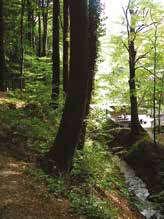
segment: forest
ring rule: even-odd
[[[119,219],[164,219],[164,214],[164,1],[158,0],[0,0],[0,167],[0,219]]]

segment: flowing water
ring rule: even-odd
[[[164,216],[160,215],[159,211],[155,208],[154,203],[152,203],[149,201],[147,199],[150,194],[145,183],[138,177],[136,176],[134,171],[125,161],[121,160],[120,161],[120,169],[123,174],[124,174],[127,186],[129,191],[134,193],[136,196],[141,206],[139,210],[140,210],[141,214],[145,216],[146,219],[164,219]]]

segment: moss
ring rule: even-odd
[[[138,140],[132,145],[128,151],[127,156],[129,158],[134,159],[138,159],[143,158],[144,154],[146,153],[147,147],[149,147],[150,144],[151,146],[151,140],[150,142],[149,136],[145,135],[141,136],[138,136]]]

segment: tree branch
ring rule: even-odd
[[[151,74],[153,75],[155,73],[144,66],[139,66],[135,68],[135,70],[140,69],[140,68],[145,70]],[[160,77],[156,75],[156,77],[155,75],[156,79],[161,80],[161,78]],[[163,77],[164,77],[164,76],[163,75]]]
[[[128,18],[128,11],[130,4],[131,0],[129,0],[128,3],[128,4],[125,11],[124,7],[122,7],[123,11],[126,21],[126,25],[128,36],[128,38],[130,33],[129,28],[130,26]]]
[[[122,42],[124,46],[127,50],[129,52],[128,46],[126,44],[122,39]]]
[[[140,68],[145,70],[152,74],[153,74],[153,71],[150,70],[144,66],[139,66],[135,68],[135,70],[140,69]]]
[[[147,57],[145,56],[150,52],[146,52],[146,53],[141,55],[135,60],[135,64],[140,60]]]
[[[153,22],[147,25],[143,24],[139,26],[136,30],[136,33],[140,32],[146,28],[147,28],[155,24],[156,23],[158,22]]]

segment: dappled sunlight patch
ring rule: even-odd
[[[16,171],[10,170],[2,170],[0,173],[1,178],[2,177],[6,177],[14,175],[21,175],[21,173]]]
[[[26,168],[28,168],[26,167],[30,164],[28,163],[23,162],[17,163],[9,162],[7,166],[12,169],[17,169],[21,170],[19,169],[24,170]]]
[[[25,101],[24,101],[10,97],[10,94],[8,93],[1,92],[0,95],[0,105],[1,107],[4,106],[4,109],[17,109],[24,108],[25,106]]]
[[[5,92],[0,91],[0,99],[2,100],[7,98],[7,93]]]
[[[8,166],[12,168],[22,168],[22,169],[26,168],[28,164],[24,162],[19,163],[21,164],[17,163],[9,163]]]

